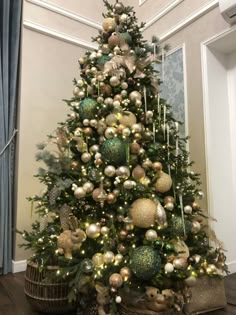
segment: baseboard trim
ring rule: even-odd
[[[236,273],[236,261],[231,261],[233,262],[228,262],[227,265],[230,272],[231,273]]]
[[[12,273],[16,273],[25,271],[26,269],[27,262],[26,260],[16,261],[12,260]]]

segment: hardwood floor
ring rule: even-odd
[[[16,274],[10,274],[6,276],[0,276],[0,315],[40,315],[31,309],[25,297],[24,290],[24,273],[18,273]],[[225,280],[225,285],[228,302],[233,304],[228,304],[225,309],[219,310],[212,312],[204,314],[207,315],[236,315],[236,273],[226,277]]]

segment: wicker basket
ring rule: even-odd
[[[49,267],[41,272],[40,273],[39,269],[36,264],[28,263],[27,265],[25,279],[25,286],[24,290],[28,301],[33,309],[40,312],[52,314],[59,314],[69,312],[76,309],[76,304],[70,304],[67,298],[69,287],[67,282],[63,280],[55,280],[55,277],[51,277],[55,272],[56,266]],[[50,279],[50,282],[47,281]]]

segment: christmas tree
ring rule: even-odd
[[[73,97],[65,101],[71,110],[65,122],[60,123],[55,133],[48,137],[48,146],[56,145],[56,150],[48,149],[44,143],[38,145],[37,160],[45,162],[46,168],[40,168],[37,177],[46,187],[43,194],[29,198],[35,205],[40,220],[33,223],[31,232],[23,231],[24,247],[33,249],[31,260],[43,269],[50,265],[57,265],[56,276],[70,279],[69,301],[76,300],[79,294],[81,301],[88,301],[94,295],[97,299],[98,315],[117,314],[120,306],[147,310],[147,314],[178,314],[186,300],[186,288],[194,284],[200,276],[206,275],[210,277],[221,276],[226,269],[225,258],[220,248],[212,247],[209,241],[209,229],[205,214],[196,200],[202,198],[203,194],[199,187],[199,174],[194,173],[191,169],[193,163],[189,160],[189,153],[186,149],[187,138],[182,138],[179,133],[179,121],[175,120],[170,107],[160,95],[160,76],[155,66],[161,59],[164,50],[160,48],[157,38],[153,37],[151,44],[144,40],[141,31],[144,24],[139,25],[133,8],[124,6],[120,1],[112,5],[103,0],[108,13],[104,14],[103,29],[94,40],[99,44],[98,50],[86,52],[79,62],[81,68],[80,79],[74,81]]]

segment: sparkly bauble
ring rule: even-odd
[[[119,288],[123,283],[123,279],[121,275],[117,273],[115,273],[111,275],[109,279],[109,282],[110,286],[114,287],[115,288]]]
[[[178,258],[182,258],[180,257],[187,259],[189,256],[189,249],[185,242],[179,239],[178,240],[174,240],[170,243],[173,244],[175,250],[177,254]]]
[[[112,251],[108,251],[104,253],[103,258],[105,264],[109,264],[113,263],[115,255],[114,254]]]
[[[132,203],[129,213],[134,225],[141,228],[147,228],[153,225],[154,225],[156,217],[157,208],[157,204],[153,201],[150,199],[144,198],[140,198],[142,199],[138,199]]]
[[[94,262],[95,267],[99,267],[103,265],[104,263],[103,256],[104,255],[100,253],[96,253],[92,258],[93,264]]]
[[[135,142],[131,144],[130,147],[130,152],[133,154],[139,154],[140,150],[140,145],[136,142]]]
[[[115,33],[114,33],[109,37],[108,42],[110,48],[114,48],[115,46],[119,46],[120,42],[120,37]]]
[[[109,81],[111,86],[116,87],[119,85],[120,85],[120,81],[118,77],[117,76],[113,76],[109,79],[111,80]]]
[[[184,208],[184,212],[187,214],[191,214],[192,212],[192,207],[190,205],[186,205]]]
[[[153,162],[152,167],[152,168],[155,172],[159,172],[162,171],[162,163],[157,161],[155,162]]]
[[[121,263],[123,259],[123,255],[119,254],[115,255],[115,256],[114,260],[115,258],[115,263],[116,265]]]
[[[108,127],[105,131],[105,137],[108,139],[110,139],[114,137],[116,133],[116,129],[112,127]]]
[[[121,267],[120,274],[125,281],[128,281],[126,280],[130,279],[131,275],[131,271],[129,267],[123,267],[122,269]]]
[[[106,162],[115,166],[124,165],[126,164],[126,151],[127,146],[125,142],[122,139],[114,137],[115,138],[105,140],[103,144],[102,143],[100,151],[102,154],[103,158]]]
[[[86,193],[89,193],[93,191],[94,187],[93,183],[89,182],[87,182],[83,185],[83,189],[84,189]]]
[[[87,227],[86,232],[87,236],[90,238],[95,239],[100,236],[100,226],[96,224],[91,224]]]
[[[133,44],[132,43],[132,36],[127,32],[123,33],[120,34],[120,35],[123,40],[129,45]]]
[[[116,171],[116,175],[123,179],[127,179],[130,175],[130,171],[128,167],[124,166],[120,166]]]
[[[142,98],[142,96],[140,92],[136,91],[132,91],[129,95],[129,99],[134,102],[137,100],[141,100]]]
[[[82,268],[82,272],[89,274],[90,273],[93,271],[94,267],[93,261],[90,259],[84,259],[81,266]]]
[[[147,230],[145,234],[145,238],[149,241],[156,241],[158,238],[157,232],[155,230],[151,229]]]
[[[161,171],[160,173],[160,177],[158,178],[156,182],[155,187],[158,192],[164,193],[170,190],[170,189],[172,185],[172,181],[171,177],[167,174],[165,172]]]
[[[191,223],[189,221],[185,220],[184,219],[184,224],[181,217],[179,217],[175,216],[170,219],[170,224],[173,235],[174,233],[177,236],[184,236],[184,225],[185,227],[185,231],[187,235],[190,231],[191,227]]]
[[[201,227],[200,223],[197,221],[193,221],[192,223],[191,232],[195,234],[196,234],[200,231]]]
[[[121,124],[127,127],[131,127],[132,125],[136,124],[136,117],[133,113],[129,111],[125,111],[122,116],[119,120]]]
[[[79,111],[80,118],[83,120],[85,119],[89,119],[89,120],[94,118],[97,112],[97,103],[94,99],[87,97],[80,102]]]
[[[173,264],[174,268],[177,269],[185,269],[188,265],[187,259],[182,257],[174,259]]]
[[[112,113],[107,116],[106,117],[106,124],[111,127],[115,126],[117,123],[117,116],[114,114]]]
[[[109,165],[105,167],[104,172],[106,176],[111,177],[115,176],[116,172],[116,170],[114,166],[110,165]]]
[[[110,32],[115,30],[116,26],[116,22],[114,18],[107,17],[109,18],[105,18],[102,24],[102,26],[105,32]]]
[[[165,272],[170,273],[174,271],[174,267],[173,264],[169,263],[166,263],[164,267],[165,271]]]
[[[87,152],[86,152],[81,155],[81,159],[84,163],[88,163],[91,159],[91,154]]]
[[[114,6],[114,12],[118,14],[119,14],[123,13],[125,8],[123,4],[121,2],[117,2]]]
[[[141,246],[135,249],[134,249],[130,259],[130,267],[133,272],[136,276],[138,278],[144,280],[148,280],[150,279],[156,274],[160,271],[161,264],[161,260],[159,255],[156,250],[149,246]]]
[[[78,199],[85,197],[86,193],[86,191],[82,188],[84,187],[77,187],[74,192],[74,196]]]

